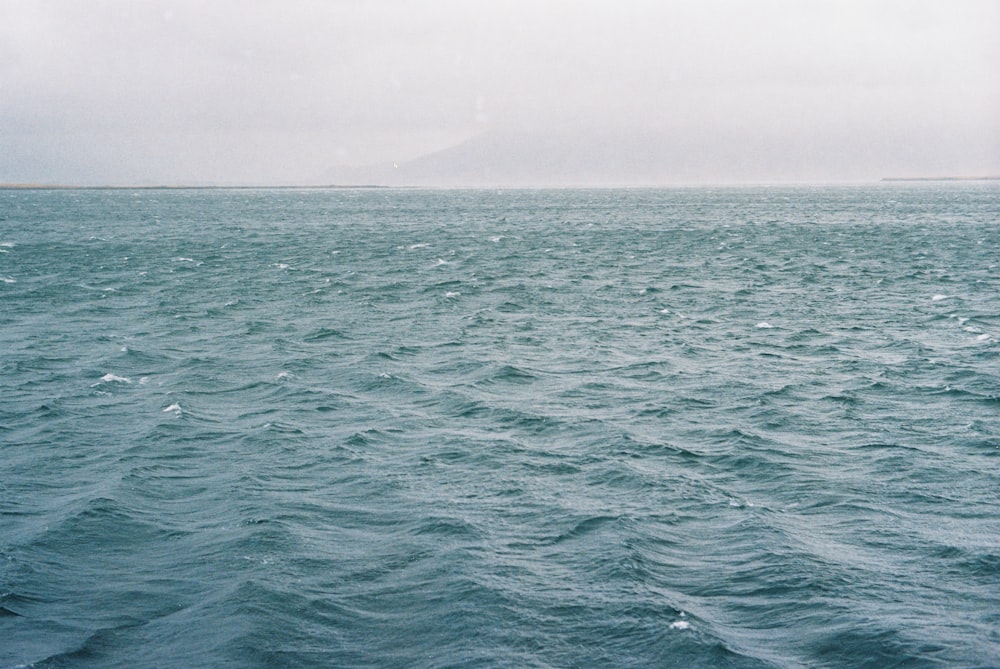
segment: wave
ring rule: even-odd
[[[997,551],[990,542],[998,488],[994,305],[996,193],[965,184],[945,187],[714,188],[542,191],[32,191],[6,227],[4,307],[0,418],[4,463],[0,494],[0,666],[632,666],[989,666],[995,661]]]

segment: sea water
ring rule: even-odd
[[[1000,666],[1000,191],[994,183],[607,190],[8,190],[0,199],[0,667],[942,667]]]

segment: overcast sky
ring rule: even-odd
[[[421,156],[479,142],[478,159],[490,162],[490,147],[503,146],[506,162],[547,164],[536,152],[577,146],[574,161],[599,163],[619,140],[620,146],[654,147],[657,154],[675,156],[672,164],[698,164],[697,179],[868,179],[903,174],[904,176],[1000,173],[1000,0],[533,1],[427,0],[405,1],[0,0],[0,182],[84,183],[324,183],[339,175],[366,174],[430,164]],[[609,182],[670,180],[672,172],[662,164],[651,171],[651,150],[636,152],[635,164],[619,156]],[[447,165],[423,180],[449,180]],[[539,148],[539,137],[560,137],[549,149]],[[601,181],[603,173],[596,167],[587,172],[589,181]],[[523,178],[547,180],[536,168]],[[740,163],[744,171],[727,171],[727,163]]]

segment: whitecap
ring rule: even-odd
[[[690,629],[690,623],[685,620],[679,620],[674,622],[670,624],[670,629],[685,630]]]
[[[931,297],[932,301],[939,301],[943,300],[948,299],[949,296],[942,294],[936,294]]]
[[[290,268],[289,267],[289,265],[285,263],[278,263],[271,265],[277,268],[282,270]]]
[[[460,296],[461,294],[460,292],[456,292],[448,291],[445,295],[446,298],[454,298]]]
[[[413,250],[420,249],[429,247],[431,245],[428,243],[417,243],[409,246],[408,249]]]
[[[990,335],[985,333],[977,336],[976,339],[979,341],[985,341],[990,339]]]
[[[16,279],[9,277],[5,277],[4,279],[3,277],[3,282],[7,284],[12,284],[17,282]]]
[[[178,257],[176,260],[179,262],[193,262],[191,263],[197,262],[197,261],[191,258],[187,257]]]
[[[958,324],[960,325],[964,325],[967,321],[968,323],[969,318],[965,317],[958,317]]]
[[[670,310],[666,308],[664,308],[660,310],[659,313],[664,314],[669,314],[670,312]]]
[[[440,258],[438,258],[435,265],[439,266],[449,264],[448,261],[446,261]]]
[[[176,415],[180,415],[181,411],[182,411],[180,405],[175,403],[163,409],[163,412],[172,412],[176,414]]]
[[[8,248],[12,248],[16,246],[16,243],[7,241],[9,242],[0,242],[0,247]]]
[[[774,327],[770,324],[764,321],[757,323],[755,327],[761,329],[770,329]]]
[[[287,371],[281,371],[275,376],[279,379],[284,378],[291,376],[291,373]]]
[[[491,242],[496,243],[500,241],[503,237],[501,236],[494,236],[490,238],[490,240]]]
[[[107,383],[113,382],[126,383],[131,383],[131,380],[125,377],[119,376],[112,373],[108,373],[101,377],[100,381]]]

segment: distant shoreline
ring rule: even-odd
[[[904,182],[946,181],[1000,181],[1000,176],[940,176],[936,177],[885,177],[880,181],[887,182]]]
[[[258,186],[248,185],[79,185],[57,184],[10,184],[0,183],[0,190],[218,190],[222,189],[237,190],[287,190],[291,189],[312,190],[384,189],[390,187],[372,184],[352,185],[262,185]]]
[[[394,186],[373,184],[279,185],[85,185],[30,183],[0,183],[0,191],[21,190],[368,190],[410,188],[421,188],[418,186]],[[995,176],[947,176],[925,177],[883,177],[879,181],[863,182],[853,182],[854,185],[865,183],[910,182],[967,182],[1000,181],[1000,175]],[[789,186],[800,185],[800,182],[762,182],[754,183],[696,184],[703,186],[735,186],[750,185]],[[630,186],[611,186],[587,185],[585,186],[506,186],[506,188],[556,188],[630,188]],[[672,187],[670,183],[657,186],[649,185],[633,186],[640,188]],[[829,182],[829,185],[847,184],[852,182]],[[504,186],[479,186],[487,189],[504,187]],[[822,182],[809,182],[810,186],[824,183]],[[674,184],[678,186],[687,186],[695,184]],[[449,189],[453,187],[444,186],[439,188]],[[468,185],[454,188],[469,188]]]

